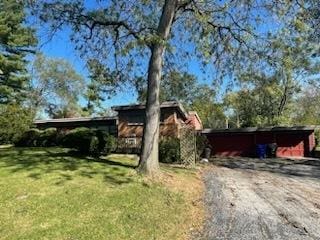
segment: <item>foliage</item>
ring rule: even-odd
[[[99,144],[99,148],[103,153],[107,155],[116,150],[117,146],[117,139],[113,136],[111,135],[107,132],[99,130],[98,131],[97,129],[96,134],[98,138]]]
[[[39,138],[37,142],[37,146],[42,147],[46,147],[57,146],[58,142],[57,141],[57,135],[58,137],[57,129],[55,128],[49,128],[42,131],[41,132]]]
[[[16,142],[27,129],[32,125],[33,117],[33,112],[26,108],[20,106],[16,104],[10,104],[6,105],[0,104],[0,144],[12,143]]]
[[[319,147],[320,147],[320,129],[318,128],[319,129],[315,129],[315,134],[316,148]]]
[[[138,3],[127,1],[112,1],[103,7],[99,4],[93,4],[89,8],[85,1],[70,2],[66,1],[47,1],[43,0],[33,4],[35,9],[34,14],[39,14],[41,20],[48,24],[50,28],[56,32],[68,25],[71,29],[71,39],[75,44],[76,49],[80,51],[83,58],[87,59],[90,71],[94,79],[105,84],[98,84],[107,88],[100,88],[102,92],[109,93],[109,86],[118,87],[129,81],[133,82],[137,77],[144,77],[147,71],[145,56],[149,56],[149,51],[152,44],[164,43],[157,33],[159,21],[164,5],[164,1],[143,1]],[[207,1],[176,1],[175,21],[173,22],[172,33],[166,43],[167,51],[165,55],[166,67],[179,69],[189,62],[191,58],[198,59],[207,64],[213,59],[217,72],[228,74],[227,69],[239,69],[247,64],[245,58],[258,51],[255,47],[258,43],[266,43],[269,28],[264,31],[259,31],[258,25],[265,22],[274,23],[278,21],[269,16],[277,16],[281,18],[290,17],[299,10],[296,3],[282,2],[274,5],[268,1],[258,4],[254,1],[248,1],[244,4],[236,1],[213,2]],[[266,14],[258,14],[261,10]]]
[[[15,145],[21,147],[35,147],[40,146],[42,145],[42,141],[44,141],[44,139],[43,137],[41,142],[40,139],[43,132],[42,130],[36,129],[32,128],[34,129],[30,129],[24,132],[20,138],[15,142]]]
[[[299,97],[295,100],[295,110],[292,115],[293,120],[296,124],[303,125],[320,125],[320,90],[319,86],[316,85],[318,84],[310,84],[305,86],[302,92]]]
[[[302,86],[311,80],[319,79],[320,62],[317,56],[319,52],[319,43],[310,37],[314,34],[314,29],[310,26],[308,8],[312,6],[310,1],[305,6],[300,9],[277,30],[269,34],[270,35],[268,47],[263,50],[264,54],[257,62],[252,62],[236,74],[240,84],[240,90],[226,96],[225,100],[229,113],[231,112],[230,118],[233,123],[237,122],[241,126],[262,126],[283,125],[296,124],[296,119],[292,118],[295,113],[295,105],[300,88]]]
[[[176,70],[173,70],[163,75],[161,82],[160,91],[160,102],[169,101],[179,101],[185,105],[189,105],[192,101],[194,95],[196,91],[197,82],[197,78],[193,75],[186,72],[180,72]],[[146,82],[144,78],[137,78],[135,85],[137,90],[138,96],[138,102],[145,102],[147,95],[147,89]]]
[[[39,112],[46,111],[51,118],[73,117],[81,115],[81,108],[78,103],[79,97],[82,95],[84,86],[84,80],[74,69],[70,63],[65,60],[45,57],[44,55],[38,54],[33,64],[33,74],[31,97],[31,105]]]
[[[24,99],[28,81],[27,68],[26,70],[27,63],[26,56],[36,44],[35,32],[30,27],[26,27],[25,22],[24,2],[13,0],[2,0],[0,3],[0,104],[16,102]]]
[[[226,118],[223,110],[223,105],[219,103],[215,100],[216,92],[212,88],[207,85],[199,85],[194,92],[192,103],[191,103],[189,108],[197,112],[203,124],[204,128],[225,128],[225,120]]]
[[[30,129],[24,132],[20,138],[16,141],[15,145],[21,147],[48,147],[57,146],[58,144],[58,136],[57,129],[55,128],[49,128],[44,130],[34,129]]]
[[[72,148],[76,149],[82,153],[87,154],[93,154],[97,153],[95,152],[98,147],[97,148],[98,143],[94,132],[92,129],[81,127],[82,128],[77,128],[70,131],[66,133],[66,134],[62,141],[62,145],[65,147]]]
[[[87,87],[85,95],[87,102],[86,110],[91,113],[95,112],[96,108],[101,109],[102,107],[102,102],[106,100],[106,95],[109,98],[116,93],[117,75],[109,72],[111,71],[108,67],[106,68],[98,61],[94,59],[89,59],[87,65],[88,69],[90,73],[89,78],[90,78],[90,82]]]
[[[101,154],[101,153],[108,154],[115,150],[116,146],[116,142],[115,138],[111,135],[102,131],[98,130],[81,127],[82,128],[77,128],[70,131],[66,133],[62,140],[62,145],[66,147],[76,149],[82,153],[97,156]]]
[[[177,138],[172,138],[166,137],[168,138],[162,138],[159,143],[159,161],[163,163],[178,163],[181,161],[180,150],[180,140]]]
[[[294,98],[300,89],[298,83],[295,81],[290,80],[283,83],[279,74],[268,76],[263,73],[255,72],[243,74],[240,78],[244,86],[238,91],[227,94],[224,99],[226,107],[231,115],[230,118],[230,123],[239,127],[262,126],[287,125],[291,123],[290,115],[293,109]]]

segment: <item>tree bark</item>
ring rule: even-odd
[[[148,70],[148,86],[147,93],[146,112],[142,148],[138,170],[141,173],[149,175],[155,175],[159,170],[159,157],[158,153],[159,143],[159,132],[160,110],[159,96],[160,84],[162,69],[163,57],[165,50],[165,43],[169,36],[177,6],[178,0],[166,0],[164,4],[162,12],[157,31],[157,35],[161,39],[151,46],[151,55]]]

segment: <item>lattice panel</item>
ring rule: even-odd
[[[196,157],[196,139],[194,130],[190,128],[186,127],[185,127],[181,129],[180,130],[180,147],[182,164],[186,165],[184,166],[192,167],[195,165]]]

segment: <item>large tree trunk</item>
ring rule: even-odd
[[[153,44],[151,50],[151,56],[148,69],[148,84],[146,108],[146,114],[141,154],[138,169],[139,172],[149,175],[153,175],[159,171],[158,149],[159,141],[159,132],[160,110],[159,95],[161,75],[162,69],[163,57],[165,50],[165,42],[168,38],[171,28],[177,5],[178,0],[166,0],[164,4],[162,13],[157,31],[158,36],[162,41]]]

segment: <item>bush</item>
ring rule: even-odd
[[[34,115],[32,110],[31,112],[30,109],[24,108],[16,104],[10,104],[6,105],[4,104],[0,104],[0,144],[9,144],[18,142],[24,133],[29,129],[32,124],[33,119]]]
[[[103,131],[86,128],[77,128],[72,130],[65,135],[62,140],[62,145],[65,147],[72,148],[76,149],[82,153],[97,156],[101,153],[108,154],[116,148],[116,140],[114,136],[107,134],[109,133]]]
[[[108,133],[108,132],[97,130],[97,136],[99,140],[99,149],[105,154],[109,154],[114,151],[116,150],[117,144],[117,139],[113,136]]]
[[[92,140],[94,142],[93,138],[95,135],[94,131],[88,128],[81,127],[83,128],[77,128],[70,131],[62,138],[62,144],[64,147],[76,149],[81,152],[86,154],[90,153],[91,149],[94,149],[94,143],[90,144]]]
[[[17,146],[26,147],[44,147],[57,146],[57,145],[69,148],[75,149],[84,154],[89,154],[97,157],[101,153],[108,154],[116,149],[116,138],[108,133],[103,131],[97,130],[81,127],[72,130],[66,133],[58,132],[56,128],[49,128],[43,131],[36,129],[31,129],[25,132],[20,139],[16,144]]]
[[[99,141],[98,137],[94,136],[92,136],[90,143],[89,149],[88,153],[91,155],[95,156],[99,156],[101,152],[101,151],[99,147]]]
[[[181,161],[180,148],[180,140],[177,138],[164,138],[160,140],[159,145],[159,161],[163,163],[178,163]]]
[[[37,142],[37,146],[42,147],[47,147],[56,146],[57,144],[57,129],[55,128],[49,128],[42,131],[41,130],[40,134],[39,138]]]
[[[316,147],[319,147],[320,145],[320,129],[316,129],[314,134],[315,134]]]
[[[16,146],[23,147],[35,147],[39,146],[39,140],[42,133],[43,132],[38,129],[30,129],[26,131],[25,131],[20,138],[15,144]]]

